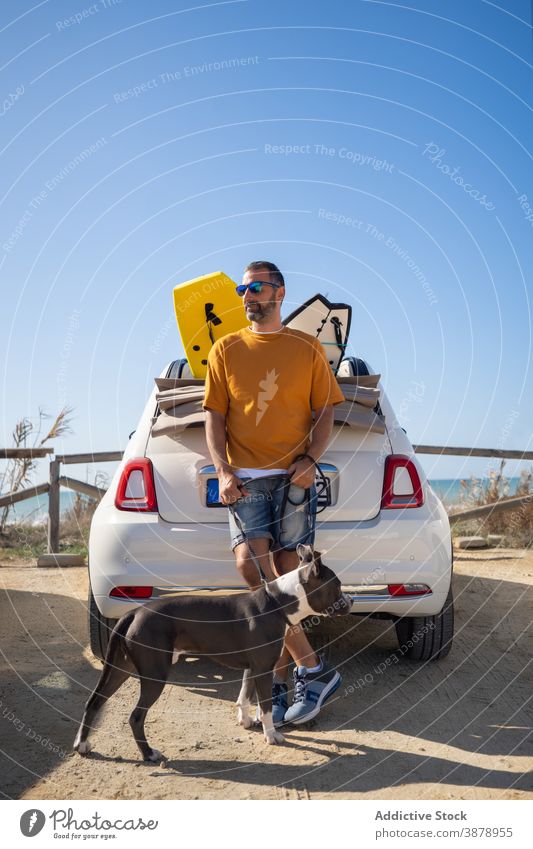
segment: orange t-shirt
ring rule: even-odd
[[[247,327],[235,333],[228,334],[216,342],[209,353],[204,406],[226,416],[227,454],[229,463],[235,468],[288,468],[297,454],[306,452],[313,422],[312,411],[344,401],[344,397],[331,370],[320,342],[315,338],[303,332],[285,327],[279,332],[260,334]]]

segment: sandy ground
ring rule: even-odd
[[[0,707],[1,789],[6,798],[44,799],[135,798],[166,799],[286,799],[361,798],[430,799],[533,799],[532,613],[533,553],[494,552],[457,555],[455,568],[456,636],[451,654],[441,662],[421,666],[404,660],[386,663],[398,647],[390,623],[353,618],[328,630],[331,655],[343,674],[343,684],[314,726],[288,732],[285,746],[267,747],[259,730],[247,732],[236,725],[234,704],[239,688],[238,676],[207,661],[181,660],[174,669],[170,683],[148,716],[147,738],[169,758],[165,767],[141,763],[126,720],[137,697],[138,684],[130,679],[108,704],[100,726],[93,736],[94,752],[86,759],[69,752],[85,702],[98,677],[100,666],[87,649],[86,614],[87,577],[85,569],[39,569],[20,563],[0,566],[1,703]]]

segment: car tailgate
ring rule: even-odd
[[[163,520],[174,523],[218,523],[227,521],[227,510],[223,508],[209,508],[205,506],[201,483],[200,470],[211,463],[206,444],[204,427],[187,428],[174,436],[150,436],[145,454],[152,460],[157,501],[159,513]]]
[[[375,433],[349,427],[335,428],[332,435],[330,446],[321,459],[321,462],[326,462],[336,467],[338,471],[338,489],[334,503],[320,514],[320,519],[326,521],[368,521],[379,514],[383,487],[384,465],[385,458],[391,451],[390,444],[387,434]]]
[[[212,463],[206,447],[204,428],[186,428],[174,437],[166,436],[149,437],[146,453],[152,461],[159,514],[164,521],[175,523],[198,522],[211,523],[227,522],[227,510],[223,508],[208,508],[205,504],[205,491],[199,471]],[[321,463],[329,464],[339,471],[332,489],[333,501],[319,516],[328,521],[365,521],[373,518],[379,513],[383,484],[384,458],[390,451],[390,443],[386,434],[373,433],[349,427],[334,428],[329,450],[321,457]]]

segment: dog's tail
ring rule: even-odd
[[[130,611],[121,618],[115,626],[110,636],[105,658],[105,664],[120,668],[126,671],[133,671],[135,666],[128,650],[126,639],[126,635],[135,615],[135,611]]]

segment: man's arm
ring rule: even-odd
[[[326,449],[330,439],[333,426],[334,416],[334,408],[332,404],[327,406],[320,408],[315,411],[315,420],[311,434],[311,441],[307,450],[310,456],[317,462]],[[305,458],[294,463],[289,467],[288,471],[291,476],[291,482],[303,488],[308,488],[313,484],[315,477],[315,467],[309,458]]]
[[[232,471],[227,459],[226,446],[226,434],[225,417],[222,413],[206,408],[206,437],[208,449],[219,480],[219,497],[223,504],[233,503],[243,495],[250,494],[244,488],[238,489],[242,482]]]
[[[329,405],[315,411],[315,420],[311,436],[311,442],[307,452],[317,461],[327,448],[332,433],[334,417],[334,405]]]

